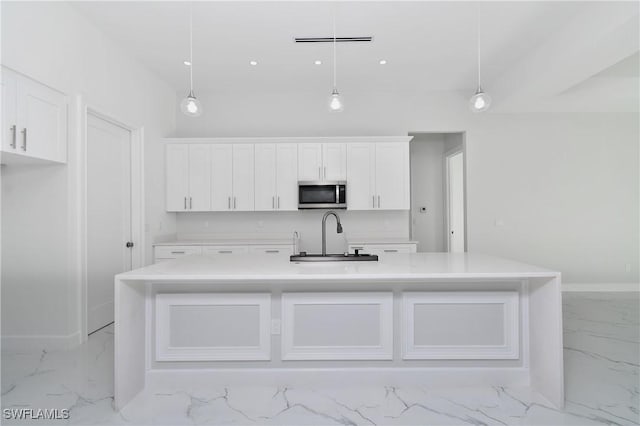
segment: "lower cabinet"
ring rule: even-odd
[[[221,245],[158,245],[154,247],[154,263],[160,262],[194,254],[201,255],[220,255],[239,254],[254,253],[258,254],[287,255],[293,254],[293,244],[243,244]]]
[[[348,249],[349,253],[354,253],[357,248],[362,253],[377,255],[382,257],[388,254],[401,253],[415,253],[417,250],[417,243],[396,243],[392,244],[349,244]]]
[[[391,360],[393,356],[393,294],[389,292],[337,292],[335,293],[283,293],[282,298],[282,360]]]
[[[402,294],[402,359],[517,359],[519,355],[519,293],[515,291],[491,291],[485,292],[476,291],[472,292],[407,292]]]
[[[267,293],[238,294],[220,293],[198,293],[182,294],[162,293],[156,295],[156,361],[212,361],[235,360],[269,360],[271,356],[271,295]]]
[[[227,254],[244,254],[249,252],[248,246],[244,245],[231,245],[227,246],[203,246],[203,255]]]

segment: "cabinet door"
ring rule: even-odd
[[[2,110],[2,124],[3,128],[1,133],[2,141],[2,150],[9,152],[18,152],[18,140],[17,113],[17,82],[15,76],[11,73],[3,69],[0,90],[1,88]]]
[[[67,103],[64,95],[34,81],[24,78],[18,78],[18,105],[17,111],[18,131],[18,151],[22,152],[29,156],[58,162],[66,162],[67,120]]]
[[[277,162],[276,175],[277,177],[276,206],[278,210],[298,210],[298,191],[297,187],[298,173],[298,163],[297,158],[298,148],[298,144],[277,144],[276,150]]]
[[[323,145],[323,167],[322,172],[323,180],[328,181],[345,181],[347,177],[347,169],[346,162],[347,164],[346,143],[327,143]]]
[[[409,147],[407,143],[376,143],[375,168],[376,204],[378,208],[388,210],[402,210],[409,209],[410,202]]]
[[[276,148],[276,144],[255,144],[255,211],[269,211],[276,209],[276,177],[277,171]]]
[[[234,210],[239,211],[254,211],[254,144],[233,145],[233,198],[232,202]]]
[[[249,252],[248,246],[244,245],[232,245],[224,246],[221,245],[217,246],[204,246],[202,249],[204,255],[219,255],[240,254],[244,254]]]
[[[232,182],[233,176],[232,172],[233,168],[233,146],[229,144],[211,144],[211,211],[228,211],[232,209],[233,186]]]
[[[322,180],[322,148],[323,144],[317,143],[302,143],[298,145],[298,181],[317,181]]]
[[[189,144],[189,198],[188,209],[194,211],[209,211],[211,207],[211,196],[210,155],[210,145],[204,144]]]
[[[187,210],[188,195],[189,165],[188,145],[184,144],[166,144],[166,158],[166,211],[183,211]]]
[[[347,148],[347,160],[348,164],[347,175],[347,208],[350,210],[373,210],[376,206],[374,178],[375,156],[375,146],[371,143],[350,143]]]

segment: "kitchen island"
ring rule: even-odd
[[[299,384],[345,386],[352,384],[450,386],[529,386],[559,408],[564,404],[560,273],[530,265],[479,254],[413,253],[389,255],[379,262],[290,263],[287,256],[253,255],[223,256],[188,256],[117,275],[115,281],[115,405],[119,410],[146,387],[164,383],[265,384],[283,386]]]

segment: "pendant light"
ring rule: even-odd
[[[337,66],[336,59],[336,16],[335,7],[334,5],[333,22],[333,89],[332,93],[329,98],[328,105],[330,112],[341,112],[344,108],[344,104],[340,94],[337,89],[337,74],[336,70]]]
[[[180,109],[186,116],[197,117],[201,115],[203,111],[202,104],[195,96],[193,92],[193,9],[192,5],[190,5],[190,28],[189,32],[190,42],[190,56],[189,60],[190,82],[190,91],[186,98],[183,99],[180,104]]]
[[[480,28],[480,17],[479,8],[478,6],[477,19],[477,58],[478,84],[477,89],[475,93],[470,99],[469,103],[470,109],[474,112],[481,112],[485,111],[490,108],[491,102],[491,98],[488,94],[484,92],[481,86],[481,51]]]

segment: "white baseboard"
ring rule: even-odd
[[[506,386],[530,386],[528,369],[519,367],[513,368],[480,368],[476,367],[462,368],[411,368],[375,367],[373,368],[241,368],[196,370],[182,369],[155,369],[148,371],[146,379],[147,388],[185,387],[190,388],[201,386],[209,386],[214,383],[226,386],[273,386],[278,387],[289,386],[346,387],[369,386],[426,386],[465,387],[495,385]]]
[[[2,352],[40,352],[43,350],[51,351],[68,349],[81,343],[81,333],[77,332],[69,335],[31,335],[27,336],[23,335],[2,336],[1,340],[2,344]]]
[[[562,291],[565,292],[640,292],[640,283],[562,283]]]

